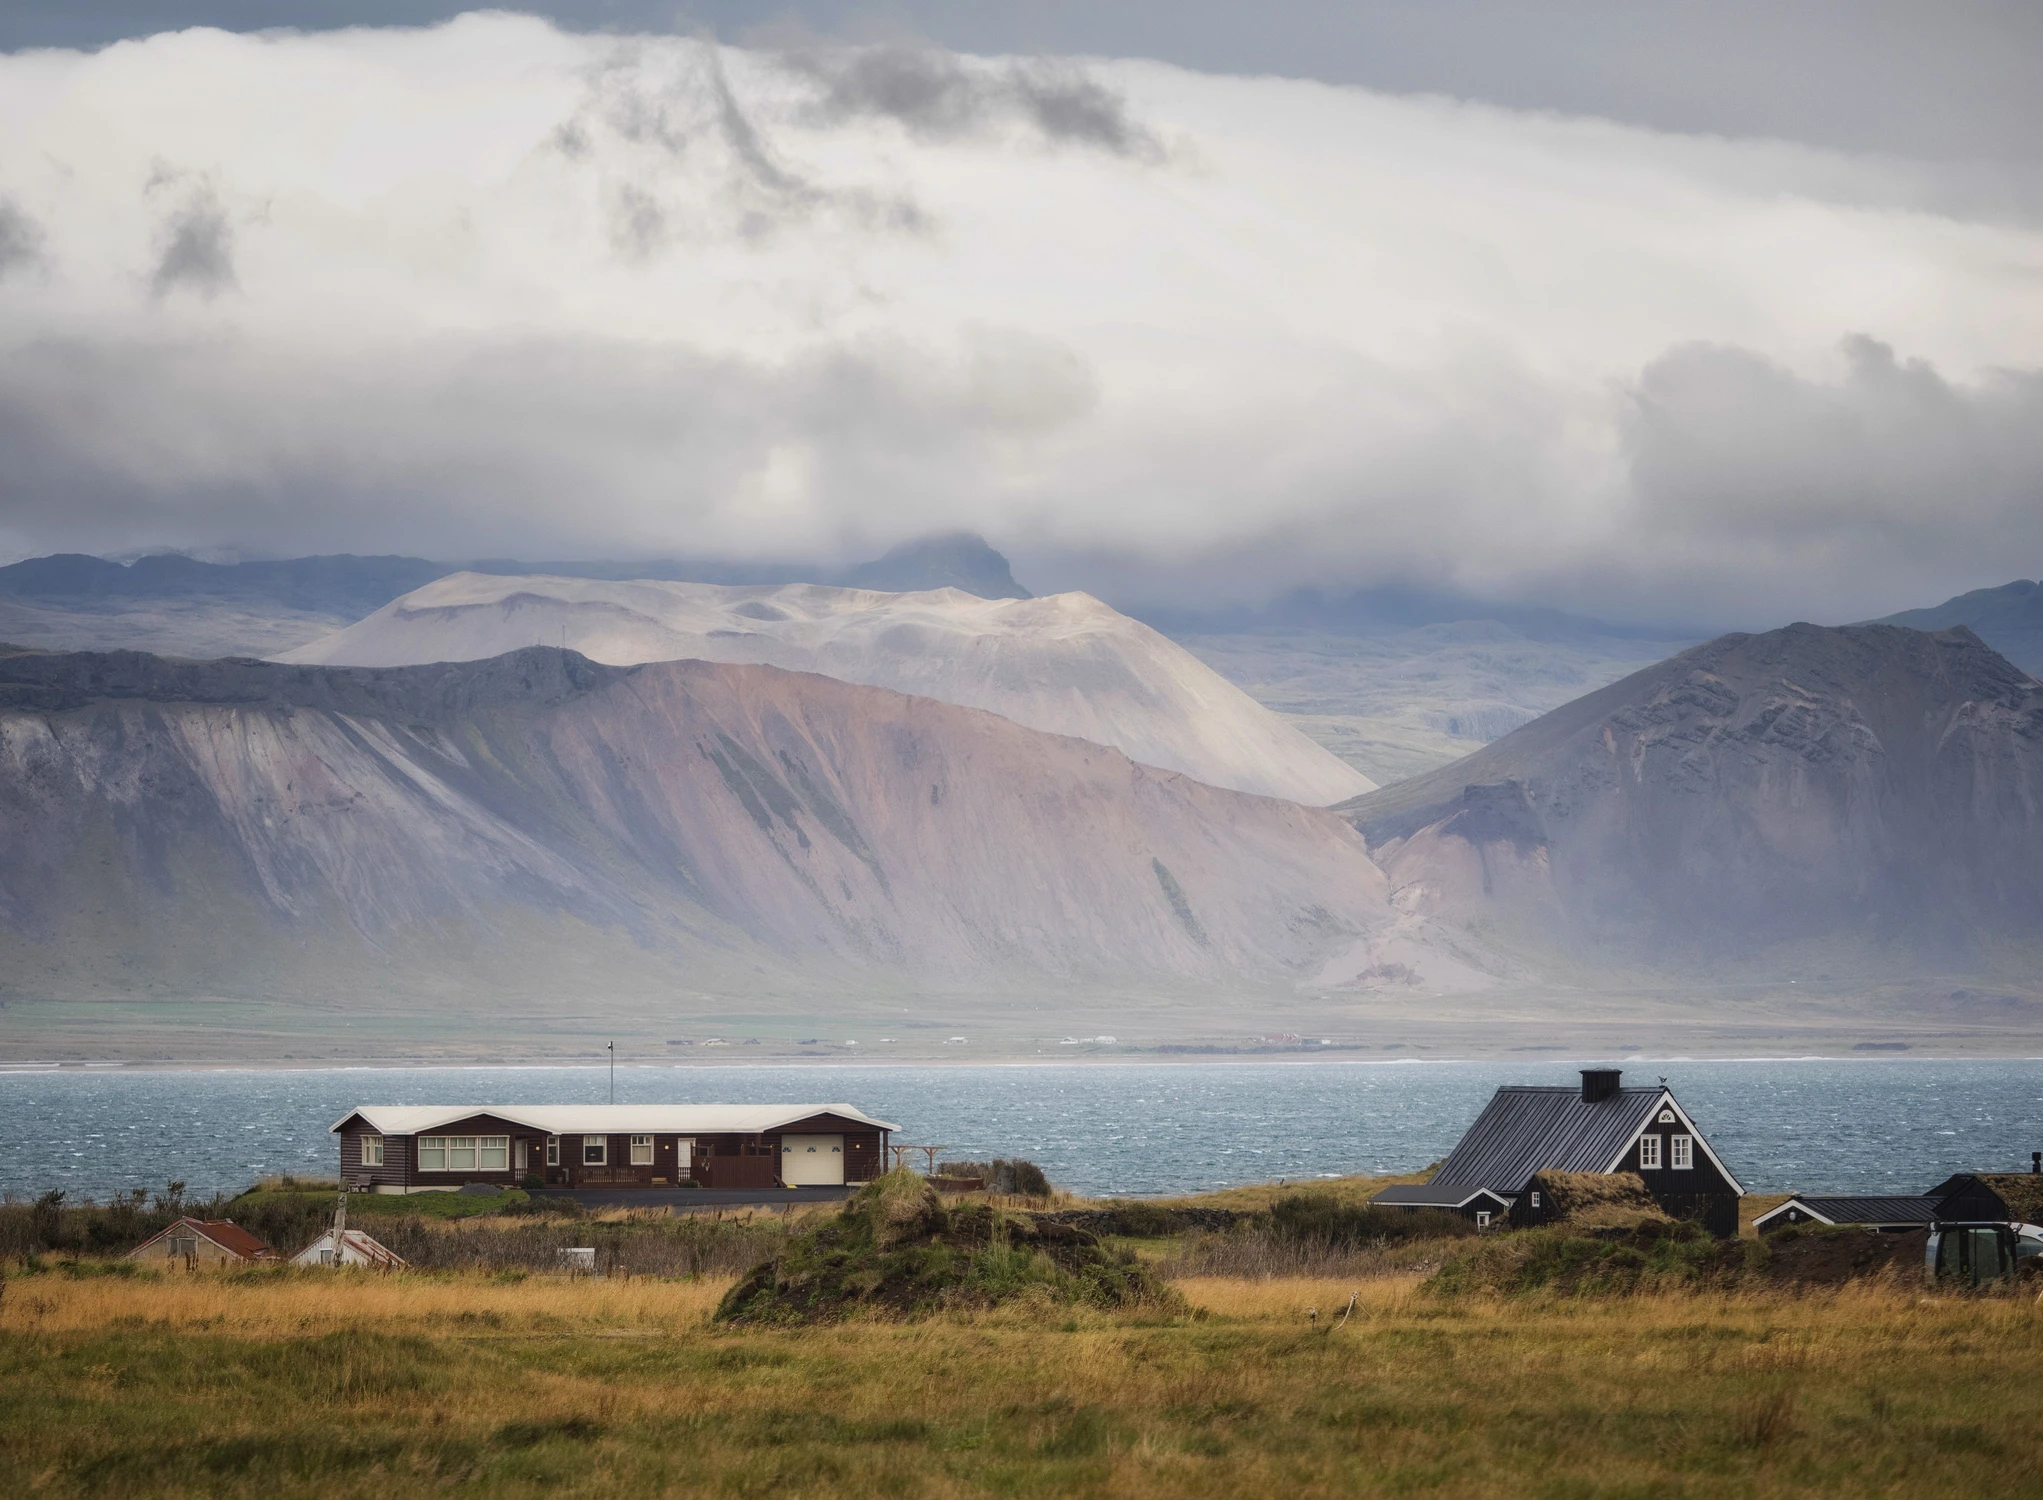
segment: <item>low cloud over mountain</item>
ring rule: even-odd
[[[385,551],[441,556],[799,556],[837,567],[929,530],[972,526],[1014,557],[1035,588],[1200,604],[1396,579],[1619,616],[1705,623],[1870,616],[2006,576],[2010,552],[2041,551],[2043,234],[2019,199],[1966,188],[1939,166],[1269,78],[1212,77],[1153,63],[989,58],[805,40],[744,51],[693,39],[574,35],[501,13],[418,31],[164,35],[103,50],[0,56],[0,548],[15,554],[230,543],[256,552]]]

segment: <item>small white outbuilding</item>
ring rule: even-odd
[[[341,1230],[337,1242],[334,1230],[328,1229],[291,1260],[292,1265],[306,1266],[323,1265],[362,1266],[385,1270],[404,1268],[407,1262],[363,1231],[352,1229]]]

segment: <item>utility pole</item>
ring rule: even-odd
[[[615,1105],[615,1047],[614,1040],[607,1043],[607,1048],[609,1055],[609,1103]]]

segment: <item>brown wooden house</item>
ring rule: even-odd
[[[750,1189],[789,1186],[834,1186],[867,1181],[885,1172],[887,1136],[899,1127],[840,1103],[760,1105],[362,1106],[331,1126],[340,1143],[340,1176],[351,1189],[395,1193],[458,1189],[467,1184],[568,1188],[671,1187],[692,1182],[701,1187]]]

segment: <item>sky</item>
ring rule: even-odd
[[[1595,5],[569,6],[555,19],[404,4],[29,4],[1,20],[0,237],[0,555],[179,547],[258,554],[399,551],[435,556],[860,558],[919,532],[969,526],[1012,555],[1025,582],[1144,603],[1251,602],[1300,587],[1425,586],[1615,618],[1739,625],[1866,617],[2043,571],[2043,102],[2043,9],[1961,4],[1654,7]]]

